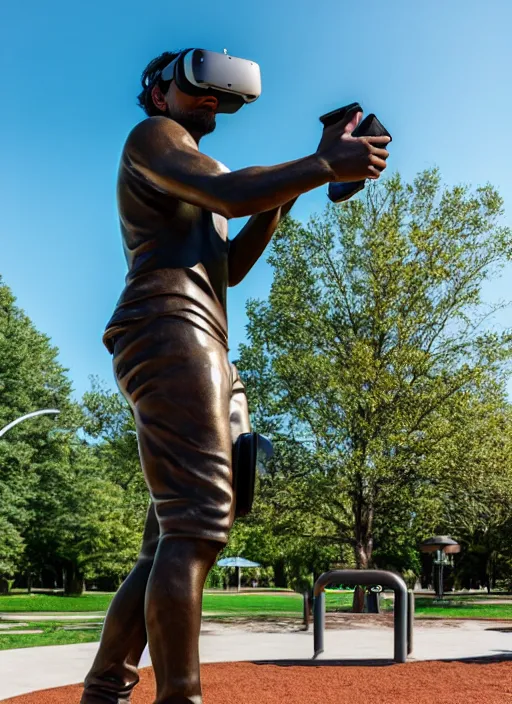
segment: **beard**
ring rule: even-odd
[[[169,116],[185,128],[189,132],[203,136],[212,133],[216,127],[216,114],[209,110],[203,109],[199,109],[191,111],[184,111],[174,108]]]

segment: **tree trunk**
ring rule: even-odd
[[[285,571],[285,564],[284,560],[280,559],[274,563],[274,577],[275,587],[287,588],[287,585]]]
[[[495,553],[490,551],[487,558],[486,567],[486,582],[488,594],[492,594],[491,593],[495,585]]]
[[[8,580],[4,577],[0,577],[0,595],[7,595],[9,592],[9,584]]]
[[[364,609],[365,599],[365,593],[364,588],[360,586],[356,586],[353,596],[353,600],[352,611],[354,613],[363,613]]]
[[[354,506],[355,528],[355,539],[354,554],[357,569],[366,570],[370,566],[373,547],[373,538],[372,534],[373,522],[373,507],[368,505],[363,497],[360,495]],[[357,586],[354,592],[353,603],[352,609],[354,613],[361,613],[364,611],[365,599],[365,591],[362,587]]]
[[[64,592],[66,596],[81,596],[84,590],[84,576],[75,565],[68,565],[64,571]]]

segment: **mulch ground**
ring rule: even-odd
[[[310,665],[287,663],[271,664],[237,663],[207,664],[202,669],[204,704],[477,704],[505,704],[512,701],[512,662],[420,662],[401,665],[375,662],[369,664],[351,665],[325,662]],[[51,689],[3,700],[2,704],[78,704],[81,691],[80,685]],[[133,695],[133,704],[151,704],[154,700],[154,680],[151,667],[141,671],[141,681]]]
[[[420,662],[397,665],[382,662],[360,665],[342,665],[326,661],[309,665],[289,663],[263,664],[241,662],[204,665],[202,669],[204,704],[471,704],[505,704],[512,701],[512,662]],[[79,704],[81,689],[79,685],[51,689],[3,700],[2,704]],[[147,668],[141,671],[141,681],[133,695],[133,704],[151,704],[154,700],[154,681],[152,668]]]

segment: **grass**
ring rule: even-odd
[[[203,610],[206,617],[216,619],[250,618],[255,619],[284,618],[301,619],[303,604],[302,596],[291,592],[287,594],[254,594],[226,592],[204,594]],[[88,594],[78,597],[67,597],[56,595],[32,594],[15,594],[8,596],[0,597],[0,612],[20,613],[20,621],[24,615],[34,612],[106,612],[114,594]],[[47,621],[30,622],[30,615],[20,629],[36,629],[44,631],[38,634],[11,634],[7,631],[0,631],[0,650],[39,646],[94,642],[99,640],[101,628],[68,630],[63,629],[64,625],[85,626],[78,621],[52,621],[50,613]],[[420,617],[512,619],[512,604],[487,604],[485,596],[468,599],[466,595],[462,597],[448,598],[443,606],[429,598],[420,597],[416,598],[416,615]],[[352,603],[352,591],[327,591],[326,596],[327,610],[331,612],[350,612]],[[392,602],[388,600],[382,602],[383,611],[392,608]]]
[[[242,594],[222,593],[214,594],[208,593],[203,596],[203,611],[230,616],[250,616],[256,614],[270,615],[287,613],[291,615],[300,613],[302,609],[302,596],[290,592],[290,595],[274,594]]]
[[[60,645],[94,642],[100,641],[101,627],[79,630],[64,630],[64,626],[71,625],[75,628],[81,625],[74,622],[54,622],[50,621],[36,622],[23,621],[24,625],[19,627],[20,630],[42,630],[42,633],[34,634],[10,634],[9,631],[2,631],[0,637],[0,650],[27,648],[39,646]]]
[[[20,613],[39,612],[81,612],[96,611],[101,612],[106,611],[113,597],[113,594],[86,594],[75,597],[59,595],[31,594],[15,594],[7,596],[0,596],[0,612]]]
[[[431,599],[418,597],[415,601],[415,605],[416,616],[421,616],[447,618],[471,618],[476,619],[480,618],[503,619],[505,620],[512,619],[512,604],[487,604],[480,602],[469,603],[455,599],[446,599],[446,604],[441,606],[438,602],[433,604]]]
[[[248,616],[256,614],[272,615],[277,613],[294,615],[302,612],[303,605],[302,596],[292,592],[288,594],[235,594],[231,592],[224,592],[212,593],[204,593],[203,606],[203,611],[237,616],[241,615]],[[23,594],[13,595],[0,597],[0,612],[13,613],[48,612],[105,612],[110,604],[114,594],[87,594],[77,597],[66,597],[61,595]],[[351,605],[352,596],[350,592],[335,592],[327,593],[327,610],[336,610],[342,608],[347,608]]]
[[[486,593],[461,594],[453,595],[449,593],[445,595],[444,599],[447,600],[459,602],[470,602],[483,603],[491,601],[510,601],[512,604],[512,595],[508,594],[499,594],[495,593],[490,595]],[[434,601],[436,597],[431,597],[425,599],[428,601]]]
[[[287,594],[237,594],[220,592],[216,594],[208,593],[204,595],[203,609],[206,615],[211,614],[211,618],[264,618],[301,618],[303,606],[302,596],[291,592]],[[20,629],[38,629],[44,632],[37,634],[11,634],[7,631],[2,631],[0,637],[0,650],[42,646],[94,642],[99,640],[101,628],[65,631],[63,625],[81,626],[78,621],[44,621],[30,622],[28,618]],[[16,595],[0,598],[0,610],[11,612],[27,613],[37,611],[99,611],[108,607],[113,595],[91,595],[87,594],[81,597],[72,597],[37,595]],[[352,593],[335,592],[327,594],[327,610],[349,610],[351,603]]]

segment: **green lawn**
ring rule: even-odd
[[[42,633],[34,634],[10,634],[8,630],[0,632],[0,650],[26,648],[38,646],[74,644],[80,643],[95,642],[99,641],[101,630],[100,626],[94,628],[79,630],[75,628],[80,625],[75,622],[51,622],[53,621],[34,622],[24,621],[22,626],[19,627],[20,630],[42,630]],[[73,626],[73,630],[63,630],[66,625]]]
[[[476,619],[480,618],[505,619],[512,619],[512,604],[486,604],[481,601],[472,603],[462,602],[457,598],[451,599],[446,599],[446,605],[433,604],[431,599],[419,597],[415,600],[416,616],[425,617],[460,618],[472,618]]]
[[[87,594],[77,597],[68,597],[61,595],[27,594],[15,594],[7,596],[0,596],[0,612],[14,612],[18,613],[37,612],[76,612],[99,611],[106,611],[113,597],[113,594]]]
[[[205,614],[215,618],[286,618],[301,619],[303,604],[302,596],[291,592],[287,594],[239,594],[219,592],[215,594],[205,593],[203,607]],[[30,622],[29,617],[19,629],[38,629],[44,632],[39,634],[9,634],[8,630],[0,632],[0,650],[40,646],[92,642],[99,640],[101,628],[67,631],[63,629],[64,625],[80,626],[79,622],[64,622],[46,621]],[[9,612],[19,612],[22,620],[23,614],[38,611],[100,611],[107,608],[114,595],[85,595],[81,597],[73,597],[34,595],[16,595],[0,598],[0,611]],[[352,601],[352,593],[335,592],[327,594],[327,609],[332,610],[349,609]]]
[[[287,594],[238,594],[231,592],[208,593],[204,595],[203,608],[206,618],[251,618],[255,619],[284,618],[301,619],[303,606],[302,596],[291,592]],[[20,622],[25,614],[32,612],[105,612],[114,594],[86,594],[80,597],[15,594],[0,598],[0,612],[20,613]],[[64,630],[63,625],[85,626],[76,621],[65,622],[47,621],[30,622],[30,615],[20,629],[41,629],[43,634],[9,634],[8,630],[0,631],[0,650],[38,646],[92,642],[99,640],[101,628],[88,629]],[[434,604],[432,599],[419,596],[416,600],[416,615],[420,617],[512,619],[512,604],[487,604],[485,597],[473,599],[473,604],[465,598],[454,597],[446,600],[446,605]],[[353,592],[331,591],[326,594],[327,610],[333,612],[350,612]],[[392,600],[386,600],[381,603],[384,611],[392,608]]]
[[[454,595],[450,593],[444,595],[444,601],[452,601],[454,602],[484,604],[490,601],[504,601],[512,604],[512,596],[507,594],[503,595],[495,594],[491,595],[483,594],[470,594]],[[418,597],[427,601],[433,602],[436,600],[432,597]]]
[[[203,611],[221,614],[239,616],[286,614],[294,615],[302,612],[302,596],[292,592],[288,594],[238,594],[230,592],[220,592],[216,593],[205,593],[203,600]],[[0,612],[20,613],[39,612],[69,612],[106,611],[114,594],[95,595],[89,593],[79,597],[67,597],[58,595],[24,594],[16,594],[0,597]],[[348,592],[332,592],[327,594],[327,610],[333,610],[349,608],[352,600],[352,594]]]
[[[303,612],[302,596],[291,592],[287,594],[254,594],[226,592],[208,593],[203,596],[203,612],[225,617],[294,616]],[[21,594],[0,597],[0,612],[20,613],[41,612],[106,612],[114,594],[88,594],[77,597],[66,597],[61,595]],[[447,618],[468,617],[479,618],[499,618],[512,619],[512,604],[486,604],[487,599],[494,597],[464,595],[460,597],[447,598],[444,606],[434,603],[431,598],[420,597],[416,598],[416,615],[421,616],[439,616]],[[327,611],[350,611],[352,600],[352,592],[332,591],[326,593]]]
[[[228,616],[242,616],[288,614],[292,615],[300,613],[302,609],[302,597],[294,592],[288,595],[278,594],[237,594],[221,592],[217,594],[207,593],[203,595],[203,611],[216,613]]]

